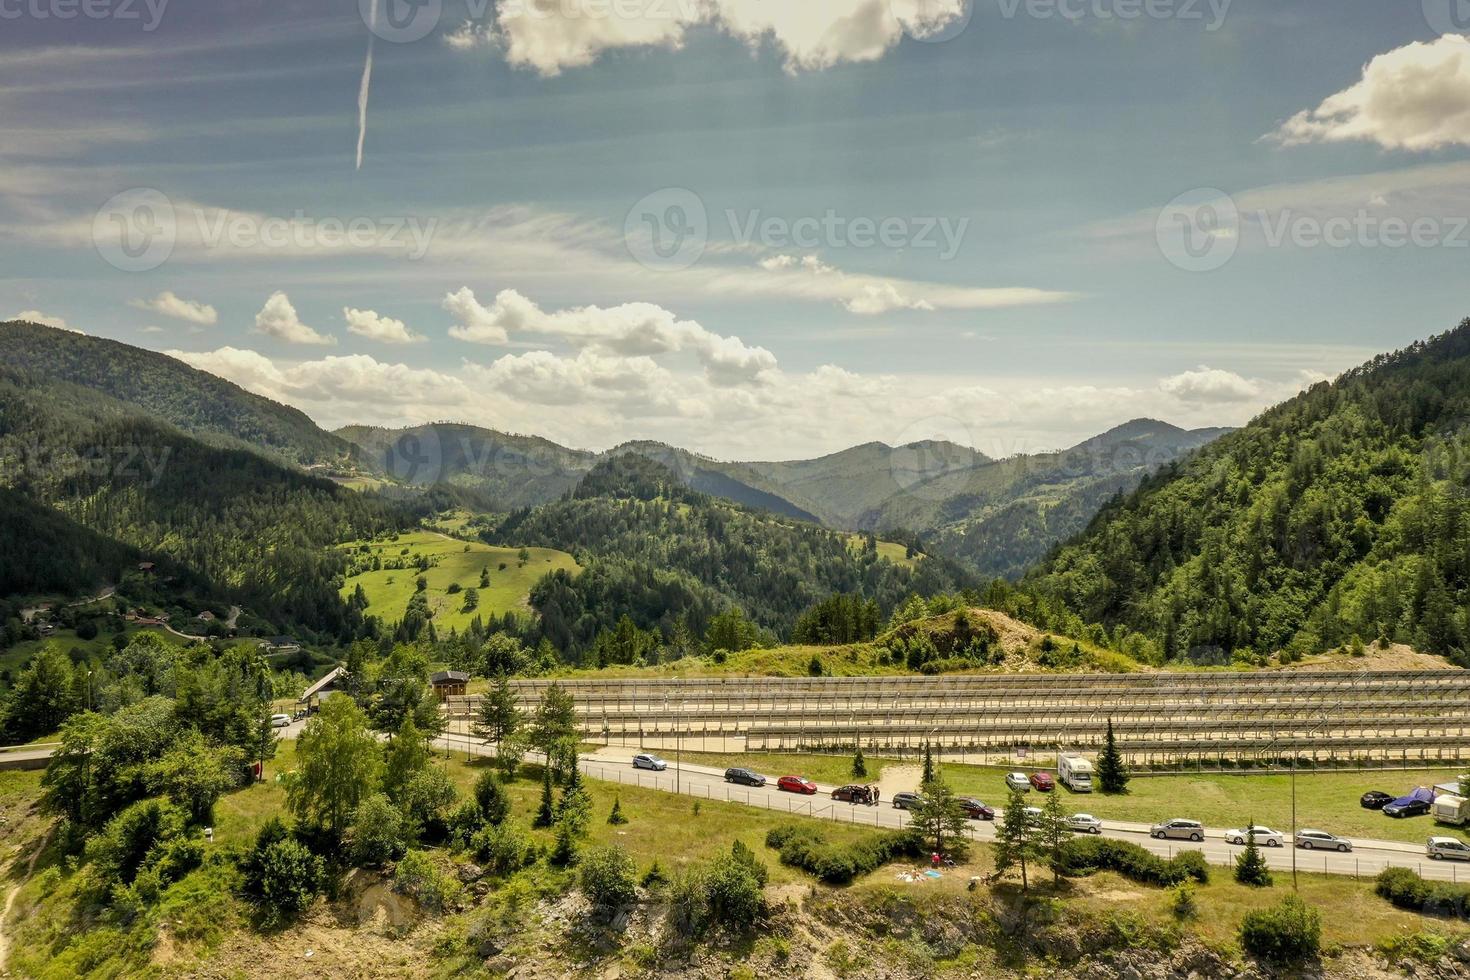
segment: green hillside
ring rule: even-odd
[[[1373,361],[1280,405],[1104,509],[1080,538],[1059,551],[1026,585],[1039,599],[1038,614],[1054,621],[1068,618],[1147,635],[1165,658],[1212,659],[1240,649],[1312,651],[1382,637],[1465,662],[1470,620],[1470,510],[1464,498],[1470,481],[1470,327],[1469,320],[1454,331]]]
[[[266,453],[294,464],[349,465],[353,447],[347,442],[320,429],[303,412],[248,392],[235,385],[168,356],[113,341],[21,321],[0,323],[0,363],[40,384],[70,383],[101,393],[214,445]]]

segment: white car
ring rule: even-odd
[[[1323,831],[1311,829],[1298,830],[1295,840],[1298,847],[1309,850],[1315,849],[1334,850],[1341,852],[1350,852],[1353,848],[1352,842]]]
[[[1081,833],[1102,834],[1102,821],[1094,816],[1086,813],[1078,813],[1067,818],[1067,825],[1070,830]]]
[[[1005,778],[1005,782],[1008,789],[1017,790],[1024,792],[1029,792],[1031,788],[1029,777],[1023,772],[1011,772]]]
[[[291,717],[287,714],[273,714],[271,717],[271,726],[274,728],[284,728],[289,726],[291,722]]]
[[[1426,854],[1430,859],[1470,860],[1470,845],[1458,838],[1446,837],[1430,837],[1426,845]]]
[[[1286,834],[1261,826],[1255,826],[1250,828],[1228,830],[1225,834],[1225,840],[1229,843],[1240,845],[1246,844],[1249,837],[1254,836],[1257,845],[1272,847],[1283,847]]]
[[[1035,807],[1026,807],[1023,811],[1024,819],[1027,825],[1034,826],[1039,826],[1043,820],[1044,814],[1043,808]]]
[[[632,762],[634,769],[645,769],[662,772],[666,770],[668,765],[665,761],[651,754],[639,754],[633,758]]]

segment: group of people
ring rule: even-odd
[[[854,804],[859,804],[875,806],[879,803],[880,792],[877,786],[865,785],[866,786],[857,787],[849,801]]]

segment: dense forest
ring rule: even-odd
[[[12,516],[5,519],[6,539],[34,556],[11,567],[10,592],[82,592],[95,586],[125,553],[159,561],[161,570],[190,577],[193,586],[234,601],[281,625],[299,625],[326,636],[348,639],[364,629],[362,615],[341,601],[336,590],[345,559],[332,544],[410,525],[420,515],[408,506],[350,492],[247,451],[209,446],[104,394],[6,369],[0,376],[0,479],[12,492],[58,515],[29,528]],[[49,526],[63,533],[54,543],[41,536]],[[89,549],[90,557],[68,563],[68,556]],[[4,509],[14,515],[19,507],[13,494]],[[101,546],[94,534],[113,542]]]
[[[565,500],[511,515],[489,537],[491,543],[553,547],[573,552],[586,570],[577,577],[558,573],[542,581],[532,593],[532,605],[541,613],[543,634],[559,648],[575,655],[590,648],[600,632],[612,629],[626,615],[639,629],[660,631],[666,639],[682,631],[703,637],[719,612],[732,606],[741,609],[757,626],[785,639],[804,611],[837,592],[873,599],[886,613],[911,593],[949,592],[974,583],[962,569],[940,559],[924,559],[914,570],[879,558],[872,548],[850,546],[848,537],[816,526],[738,507],[687,488],[669,469],[643,457],[631,455],[603,459]]]
[[[1465,662],[1470,623],[1470,429],[1470,320],[1456,330],[1372,361],[1264,413],[1251,424],[1150,479],[1133,495],[1110,502],[1077,541],[1059,549],[1027,582],[1021,604],[1032,617],[1078,633],[1084,624],[1101,624],[1115,634],[1143,634],[1163,659],[1215,660],[1239,650],[1308,652],[1383,637]]]

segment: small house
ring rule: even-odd
[[[340,666],[333,669],[309,687],[298,700],[298,704],[302,705],[308,713],[317,709],[326,698],[339,692],[338,686],[347,675],[345,668]]]
[[[259,645],[267,654],[284,655],[290,655],[300,652],[301,646],[294,638],[287,636],[276,636],[262,639]]]
[[[155,571],[155,563],[146,561],[138,563],[138,571],[151,574]]]
[[[437,672],[430,676],[430,682],[442,704],[451,696],[465,696],[469,679],[469,673],[450,670]]]
[[[216,618],[214,613],[208,610],[204,610],[198,614],[197,618],[199,622],[207,623],[214,622]]]

